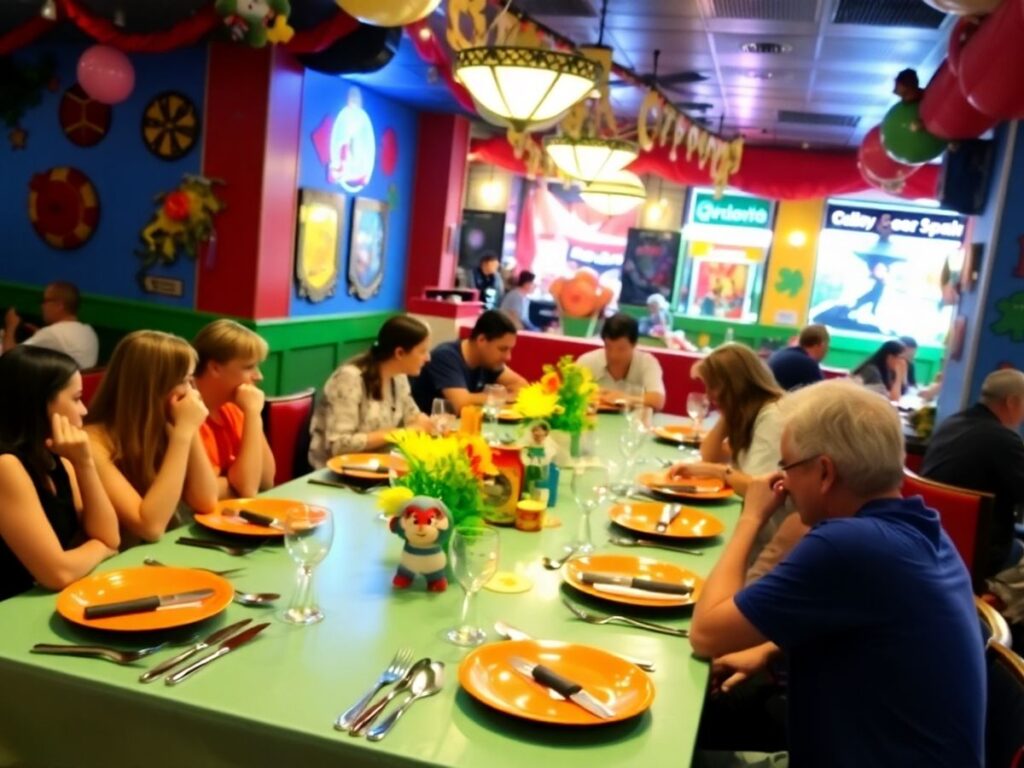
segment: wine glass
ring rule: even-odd
[[[708,415],[709,405],[709,401],[705,393],[692,392],[687,395],[687,413],[693,422],[695,433],[695,438],[699,440],[701,435],[701,424],[704,418]]]
[[[649,430],[650,408],[640,407],[626,411],[625,428],[620,431],[619,438],[619,445],[624,461],[624,476],[628,484],[627,489],[622,493],[631,493],[635,491],[634,482],[635,470],[640,451],[646,439]]]
[[[329,551],[333,540],[333,521],[330,509],[306,505],[297,505],[286,510],[281,521],[285,530],[285,546],[290,556],[299,566],[297,585],[289,606],[283,612],[281,617],[285,622],[303,625],[317,623],[325,617],[322,611],[317,605],[313,585],[313,568],[325,558]]]
[[[489,384],[484,387],[485,401],[482,410],[484,423],[483,436],[490,443],[498,440],[497,429],[500,413],[507,399],[507,392],[505,386],[498,384]]]
[[[431,419],[434,434],[438,436],[447,436],[453,429],[455,418],[455,412],[453,404],[449,402],[446,398],[433,398],[431,412]]]
[[[577,539],[572,543],[573,550],[584,555],[593,552],[595,548],[592,539],[590,519],[591,513],[600,507],[609,495],[611,481],[609,467],[605,464],[595,459],[593,460],[581,460],[574,465],[571,484],[574,497],[580,512],[580,516]]]
[[[455,645],[466,647],[479,645],[485,641],[486,633],[471,617],[472,598],[497,572],[499,552],[499,536],[497,530],[490,528],[474,528],[453,531],[449,554],[453,575],[464,591],[464,596],[459,625],[446,633],[446,638]]]

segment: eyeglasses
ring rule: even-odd
[[[812,461],[820,457],[822,454],[815,454],[785,465],[781,459],[778,463],[778,471],[787,472],[792,469]]]

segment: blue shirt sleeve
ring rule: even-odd
[[[762,634],[785,650],[801,646],[820,636],[872,623],[873,606],[878,598],[874,586],[861,577],[871,561],[870,545],[862,550],[859,544],[865,533],[850,529],[849,520],[825,522],[809,532],[783,561],[765,575],[736,594],[734,600],[739,610]]]

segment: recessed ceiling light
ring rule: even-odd
[[[754,42],[748,42],[740,45],[740,50],[745,53],[766,54],[786,54],[793,52],[793,46],[789,44],[782,44],[774,42],[762,41],[756,41]]]
[[[749,70],[746,74],[747,78],[758,80],[773,80],[777,75],[773,72],[768,70]]]

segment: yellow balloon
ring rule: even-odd
[[[441,0],[336,0],[337,4],[347,13],[363,23],[384,27],[401,27],[423,19],[435,10]]]
[[[990,14],[1002,4],[1003,0],[923,0],[926,4],[942,12],[961,16]]]

